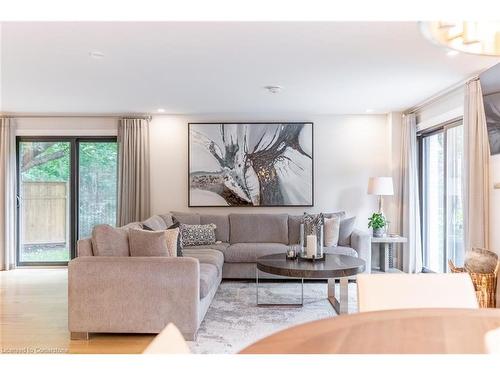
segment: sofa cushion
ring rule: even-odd
[[[215,236],[216,234],[216,241],[229,242],[229,215],[210,215],[200,214],[200,224],[210,224],[212,223],[216,225]]]
[[[205,263],[211,264],[217,267],[218,271],[218,275],[221,276],[224,262],[224,257],[222,252],[217,250],[204,248],[190,248],[188,249],[184,249],[184,257],[190,257],[195,258],[199,260],[200,264]]]
[[[107,224],[95,225],[92,231],[92,248],[94,256],[129,256],[128,228],[116,228]]]
[[[174,222],[172,215],[169,213],[165,214],[161,214],[157,215],[160,216],[164,221],[167,227],[171,226]]]
[[[289,247],[287,245],[279,243],[238,243],[236,244],[231,244],[227,249],[223,250],[225,262],[230,263],[247,263],[256,262],[257,258],[262,256],[280,253],[285,254]]]
[[[212,264],[206,263],[200,263],[200,299],[202,299],[209,294],[209,293],[217,284],[219,276],[218,275],[218,270],[216,266]]]
[[[328,254],[346,255],[351,256],[358,257],[358,254],[355,249],[349,247],[341,246],[333,246],[331,247],[324,247],[324,252]]]
[[[200,223],[200,215],[197,213],[186,213],[174,211],[171,214],[173,218],[183,224],[195,225],[199,225]]]
[[[257,242],[266,243],[275,243],[288,244],[288,214],[229,214],[230,226],[230,244],[241,243],[253,243]]]
[[[188,250],[198,250],[203,249],[201,250],[210,249],[217,250],[221,252],[223,252],[230,244],[226,242],[222,242],[218,243],[207,245],[192,246],[188,246],[183,249]]]
[[[92,243],[91,238],[85,238],[77,241],[77,255],[78,257],[87,256],[93,256]]]
[[[289,245],[295,244],[299,244],[300,240],[300,225],[302,221],[302,215],[289,215],[288,220]]]
[[[123,229],[127,229],[125,230],[132,229],[142,229],[142,224],[139,222],[131,222],[119,228]]]
[[[177,240],[179,232],[178,228],[162,231],[154,231],[131,229],[129,231],[129,240],[130,256],[164,256],[177,257]]]
[[[351,235],[354,229],[354,225],[355,223],[356,217],[352,217],[340,221],[338,245],[341,246],[349,246],[351,241],[350,242]]]
[[[180,229],[180,225],[182,225],[176,220],[175,220],[172,225],[168,226],[168,230],[178,228],[179,230],[178,236],[177,239],[177,257],[182,257],[183,255],[182,249],[183,251],[182,242]]]
[[[197,225],[180,224],[180,226],[182,247],[189,246],[206,245],[215,244],[216,240],[215,235],[215,231],[216,227],[215,224]]]
[[[289,244],[298,244],[300,241],[300,225],[302,221],[303,215],[289,215],[288,222]],[[324,213],[325,218],[339,217],[340,220],[344,219],[346,214],[345,211],[341,211],[333,213]]]
[[[154,231],[160,231],[164,230],[168,227],[167,226],[163,218],[158,215],[154,215],[142,222],[142,225],[152,229]],[[146,229],[148,228],[143,228]]]
[[[338,244],[340,224],[340,218],[337,216],[329,218],[324,217],[324,246],[330,247],[331,246],[337,246]]]

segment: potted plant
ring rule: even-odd
[[[383,237],[385,234],[385,229],[387,222],[383,214],[381,213],[373,213],[371,217],[369,218],[368,227],[373,229],[373,237]]]

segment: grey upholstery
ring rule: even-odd
[[[216,241],[229,242],[229,219],[228,215],[209,215],[202,214],[200,217],[200,224],[210,224],[212,223],[216,225],[215,236],[216,234]]]
[[[342,255],[346,255],[355,257],[359,256],[355,249],[351,248],[352,247],[337,246],[333,246],[331,247],[324,247],[324,252],[328,254]]]
[[[355,229],[352,233],[350,241],[350,246],[357,251],[358,257],[364,260],[366,264],[364,273],[371,273],[371,260],[372,256],[371,247],[371,237],[369,233]]]
[[[223,250],[225,263],[255,263],[257,258],[262,256],[280,253],[285,254],[289,246],[281,243],[239,243],[230,245],[227,249]]]
[[[349,246],[351,243],[351,235],[354,229],[354,225],[355,223],[356,217],[349,217],[351,218],[344,219],[340,221],[338,245],[341,246]]]
[[[218,276],[219,275],[217,267],[215,265],[207,263],[200,263],[200,299],[206,297],[209,293],[211,289],[217,286]]]
[[[200,223],[200,215],[197,213],[186,213],[174,211],[172,212],[171,213],[172,217],[174,218],[181,223],[185,224],[194,225],[199,225]]]
[[[89,238],[84,238],[86,239],[81,239],[77,241],[77,255],[78,257],[89,256],[93,256],[92,243],[91,239]]]
[[[218,243],[207,245],[186,246],[182,249],[184,250],[188,250],[205,249],[210,249],[217,250],[223,252],[230,244],[226,242],[221,242],[223,243]]]
[[[164,221],[168,229],[172,224],[173,226],[173,219],[171,214],[169,213],[167,214],[161,214],[159,215]]]
[[[148,219],[143,221],[142,223],[155,231],[161,231],[166,229],[167,225],[165,221],[161,216],[157,215],[154,215],[149,218]]]
[[[299,244],[300,240],[300,226],[302,219],[302,215],[289,215],[288,220],[288,225],[289,243],[290,245],[295,244]]]
[[[198,259],[201,264],[205,263],[215,265],[218,271],[218,276],[221,277],[223,269],[224,259],[223,252],[211,249],[183,249],[183,257],[192,257]]]
[[[229,214],[230,226],[230,244],[241,243],[252,243],[256,242],[267,243],[277,243],[288,244],[288,214]]]

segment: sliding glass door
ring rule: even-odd
[[[21,141],[18,145],[19,186],[18,193],[19,220],[18,225],[19,241],[18,264],[67,262],[71,255],[71,143],[67,141],[47,140],[39,141]]]
[[[420,140],[421,179],[420,183],[421,187],[423,263],[424,268],[436,272],[447,272],[447,260],[451,259],[455,264],[462,264],[464,252],[463,245],[463,217],[462,194],[463,177],[462,173],[463,163],[463,131],[462,120],[439,128],[431,132],[422,134]]]
[[[117,202],[117,143],[114,141],[107,141],[83,140],[78,143],[78,153],[79,157],[78,164],[78,239],[90,237],[92,229],[94,225],[104,223],[112,225],[116,225]]]
[[[18,265],[65,265],[75,254],[76,239],[90,236],[93,225],[102,223],[116,224],[117,180],[117,149],[116,138],[107,138],[19,137],[17,150],[18,156]]]

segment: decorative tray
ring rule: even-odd
[[[300,260],[311,261],[311,262],[318,261],[324,261],[325,259],[325,255],[323,254],[324,255],[320,258],[311,257],[307,257],[306,253],[299,253],[298,259],[299,258]]]

